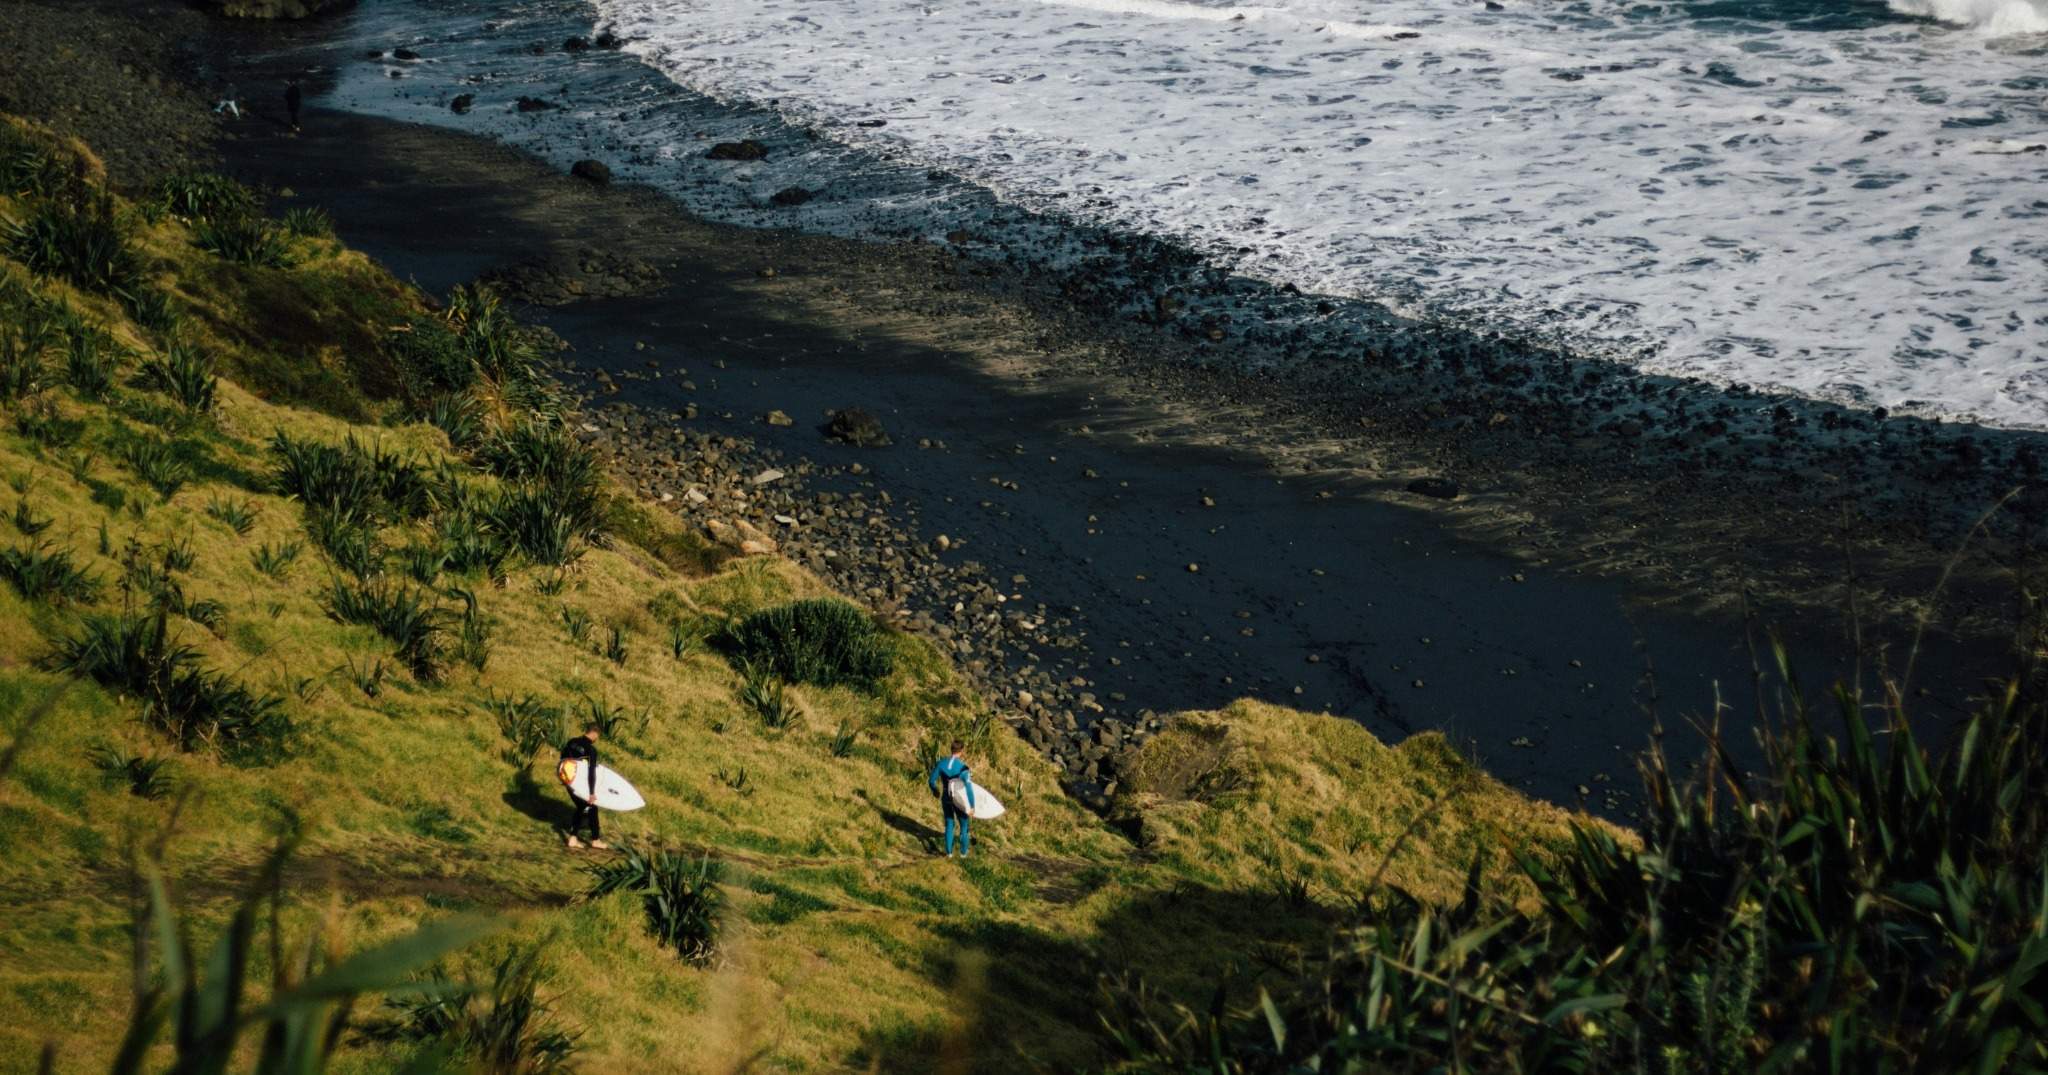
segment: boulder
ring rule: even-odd
[[[860,408],[844,408],[832,412],[825,428],[827,438],[862,447],[887,447],[891,442],[880,421],[872,413]]]
[[[813,199],[815,193],[800,186],[791,186],[775,193],[770,200],[773,205],[780,207],[794,207],[802,205]]]
[[[529,113],[557,108],[559,106],[543,99],[525,96],[521,96],[516,100],[515,109],[521,113]]]
[[[601,186],[609,184],[613,175],[609,166],[595,159],[584,159],[574,162],[570,170],[570,175]]]
[[[768,154],[767,148],[758,141],[748,139],[737,142],[726,142],[715,144],[707,153],[708,159],[722,161],[750,162],[764,160]]]
[[[591,45],[585,38],[578,36],[571,36],[564,41],[562,47],[564,52],[580,52],[588,49]]]
[[[1461,491],[1458,483],[1451,479],[1439,476],[1430,476],[1412,480],[1407,486],[1407,491],[1419,495],[1433,498],[1450,500],[1458,497]]]
[[[471,111],[475,100],[475,94],[464,93],[457,96],[450,102],[450,110],[457,114],[466,114]]]

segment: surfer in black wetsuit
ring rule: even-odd
[[[569,740],[562,748],[558,775],[567,787],[576,774],[571,763],[584,762],[581,778],[585,781],[584,798],[580,799],[571,791],[573,817],[566,835],[566,845],[572,849],[579,849],[586,846],[577,834],[587,826],[590,834],[589,847],[602,850],[610,847],[600,838],[599,809],[594,802],[599,761],[597,746],[601,733],[597,727],[589,727],[582,734]]]

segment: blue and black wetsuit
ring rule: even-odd
[[[577,735],[562,747],[561,759],[565,769],[568,762],[584,761],[584,777],[587,781],[586,797],[579,801],[572,792],[573,815],[568,834],[573,837],[587,825],[592,840],[600,839],[599,810],[595,804],[596,778],[599,762],[596,744],[587,736]]]
[[[928,781],[930,788],[939,794],[943,807],[945,848],[948,855],[953,854],[955,845],[956,821],[960,851],[963,855],[971,851],[971,814],[960,809],[952,794],[952,784],[957,781],[965,789],[965,797],[970,808],[975,804],[975,794],[968,766],[958,756],[949,756],[938,763],[933,770]]]

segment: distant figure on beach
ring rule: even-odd
[[[971,851],[971,833],[970,824],[975,792],[969,768],[962,758],[965,743],[955,739],[950,745],[950,755],[936,764],[928,780],[929,787],[941,799],[944,822],[944,841],[947,858],[953,857],[957,826],[959,857],[967,857]],[[954,794],[956,783],[964,792],[966,805],[964,809],[957,803]]]
[[[587,827],[590,834],[589,847],[602,850],[610,846],[601,839],[599,808],[596,804],[599,763],[597,742],[602,732],[594,725],[566,743],[562,748],[560,772],[564,775],[565,787],[574,762],[584,762],[580,773],[587,781],[585,794],[579,798],[572,788],[570,792],[574,811],[566,837],[566,846],[571,849],[580,849],[586,846],[577,834]]]
[[[294,132],[300,131],[300,113],[302,102],[302,91],[296,78],[288,79],[284,94],[285,104],[288,112],[290,129]]]
[[[231,83],[212,109],[213,114],[225,114],[237,119],[241,119],[241,111],[237,100],[236,87]]]

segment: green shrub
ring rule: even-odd
[[[464,603],[464,609],[457,624],[455,651],[457,658],[479,673],[485,670],[490,654],[493,620],[481,612],[479,603],[473,592],[460,587],[451,587],[447,592]]]
[[[285,232],[296,237],[318,239],[326,239],[334,236],[334,225],[332,219],[326,211],[318,207],[297,207],[286,211],[281,220],[281,225]]]
[[[77,634],[58,641],[49,662],[55,667],[140,699],[145,721],[188,752],[209,749],[235,759],[256,760],[279,752],[293,730],[280,697],[270,693],[254,694],[224,674],[204,670],[197,650],[171,639],[165,609],[146,615],[86,615]]]
[[[290,268],[296,260],[287,234],[270,220],[253,213],[242,213],[211,218],[196,224],[192,230],[196,246],[228,261],[244,265],[269,268]]]
[[[646,912],[650,933],[666,946],[674,948],[683,959],[698,966],[710,963],[716,956],[725,900],[719,885],[723,873],[719,863],[707,855],[693,860],[681,852],[660,849],[648,855],[628,847],[615,859],[589,867],[594,880],[588,896],[594,899],[622,891],[638,895]]]
[[[147,388],[167,395],[187,412],[197,415],[209,414],[215,406],[218,382],[213,359],[210,355],[186,344],[174,342],[167,346],[161,356],[147,359],[138,368],[139,381]]]
[[[372,583],[337,580],[332,584],[327,602],[328,613],[339,622],[371,627],[396,646],[396,655],[421,683],[436,683],[443,677],[448,655],[448,613],[421,589]]]
[[[47,545],[40,543],[29,549],[12,548],[0,551],[0,575],[26,599],[54,604],[86,604],[97,600],[100,590],[100,581],[73,563],[69,550],[50,551]]]
[[[118,222],[111,193],[102,192],[72,200],[54,200],[37,203],[24,221],[7,223],[2,229],[7,252],[37,274],[61,278],[83,289],[116,297],[134,294],[144,283],[145,269],[142,257],[130,242],[126,229]]]
[[[388,999],[385,1006],[396,1018],[372,1030],[370,1036],[429,1045],[435,1058],[458,1061],[467,1070],[496,1075],[558,1075],[572,1071],[578,1033],[562,1028],[539,992],[547,976],[541,968],[539,948],[510,950],[496,963],[487,985],[454,981],[438,971],[420,983],[415,996]]]
[[[173,215],[189,221],[204,221],[224,217],[242,217],[257,209],[257,199],[253,191],[232,179],[216,173],[186,172],[168,176],[159,182],[156,201]]]
[[[889,674],[894,660],[884,634],[864,611],[846,601],[828,598],[801,600],[755,612],[730,627],[721,642],[743,667],[754,668],[791,682],[830,686],[842,684],[871,685]]]

